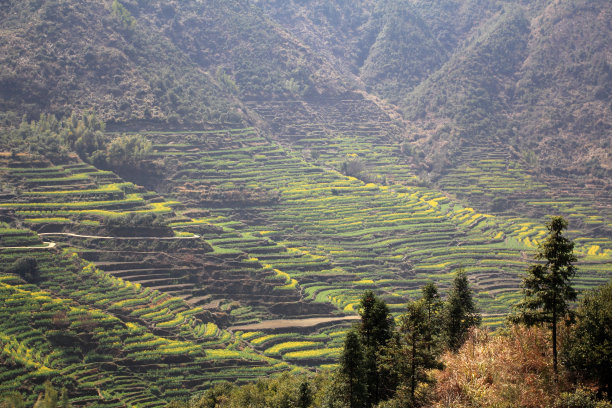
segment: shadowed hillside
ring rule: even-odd
[[[574,185],[573,174],[601,185],[599,199],[608,194],[611,164],[609,155],[611,74],[609,56],[611,36],[607,24],[611,11],[609,1],[581,2],[559,1],[551,3],[538,1],[522,2],[440,1],[428,2],[396,0],[328,3],[314,0],[294,4],[288,9],[273,1],[259,2],[270,15],[313,48],[325,54],[340,69],[355,76],[365,89],[396,104],[410,122],[407,138],[411,149],[413,167],[435,182],[441,174],[450,173],[492,144],[496,153],[520,159],[532,175],[543,180],[560,177],[559,183]],[[442,181],[437,185],[445,190],[448,186]]]
[[[73,110],[95,109],[103,119],[111,122],[168,123],[173,126],[184,123],[231,122],[241,121],[236,97],[272,97],[276,95],[312,95],[342,92],[342,87],[324,60],[310,52],[251,7],[237,1],[189,2],[86,1],[78,3],[66,0],[46,0],[37,2],[8,1],[1,5],[2,64],[0,109],[17,111],[36,116],[41,112],[64,114]]]

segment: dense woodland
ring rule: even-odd
[[[612,3],[605,0],[341,0],[4,0],[0,8],[0,407],[351,407],[610,407],[612,360],[612,157],[612,59]]]

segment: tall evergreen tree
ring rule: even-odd
[[[361,298],[359,312],[361,317],[361,321],[359,327],[359,332],[363,343],[365,347],[377,347],[387,342],[392,336],[394,321],[385,302],[380,299],[370,290],[367,290]]]
[[[444,304],[441,299],[438,289],[434,282],[429,281],[422,289],[422,302],[426,312],[427,326],[426,340],[427,342],[428,351],[431,351],[433,345],[441,327],[441,312]]]
[[[385,379],[385,372],[380,370],[377,363],[377,354],[387,343],[392,336],[394,323],[393,319],[385,302],[378,298],[373,292],[368,290],[364,294],[360,303],[360,308],[361,322],[359,328],[359,332],[364,351],[364,356],[368,401],[369,406],[375,405],[382,400],[388,397],[388,387],[382,386]]]
[[[359,408],[364,407],[367,399],[366,376],[364,362],[364,357],[361,344],[358,333],[354,330],[350,330],[347,334],[344,345],[344,349],[340,358],[340,373],[345,389],[344,393],[350,408]]]
[[[557,356],[557,322],[569,313],[570,302],[576,300],[577,292],[572,288],[570,280],[575,276],[576,269],[573,263],[578,260],[573,253],[574,243],[563,235],[563,230],[567,229],[567,221],[562,217],[554,216],[546,225],[549,235],[539,246],[534,259],[547,262],[534,264],[530,266],[523,281],[523,299],[516,307],[518,314],[510,318],[515,321],[521,321],[529,325],[548,323],[552,328],[553,367],[556,375],[558,371]]]
[[[297,408],[307,408],[311,405],[312,401],[312,392],[309,385],[308,381],[305,380],[300,383],[299,395],[297,403]]]
[[[443,327],[447,345],[449,349],[455,352],[462,346],[466,339],[470,328],[479,325],[481,321],[481,317],[476,307],[472,296],[472,292],[465,271],[461,270],[457,273],[445,304]]]
[[[418,385],[428,381],[427,370],[441,367],[438,357],[438,347],[431,347],[430,334],[431,330],[426,301],[422,299],[408,304],[406,313],[400,317],[400,322],[397,334],[381,354],[382,364],[388,366],[393,378],[397,378],[397,393],[394,401],[403,406],[416,407],[422,404],[422,397],[417,394]]]

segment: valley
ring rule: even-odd
[[[152,142],[148,170],[163,162],[163,176],[151,177],[145,187],[84,163],[51,166],[22,157],[20,163],[6,161],[1,174],[13,194],[3,196],[3,214],[40,234],[15,229],[15,237],[2,243],[5,266],[24,254],[35,256],[42,272],[40,283],[24,285],[9,275],[2,281],[8,295],[32,300],[14,300],[23,306],[45,294],[42,301],[66,307],[39,306],[50,318],[37,317],[27,325],[31,341],[21,335],[13,340],[33,344],[32,349],[11,351],[22,363],[3,375],[8,389],[27,378],[34,382],[41,376],[70,378],[80,390],[73,401],[80,404],[95,399],[96,389],[104,388],[103,401],[154,406],[163,401],[148,392],[152,387],[167,398],[177,398],[225,379],[243,381],[290,369],[334,366],[363,290],[374,289],[397,315],[426,282],[433,280],[444,291],[459,268],[467,272],[487,327],[502,325],[511,305],[518,301],[520,276],[532,260],[533,250],[546,233],[540,221],[508,210],[495,215],[463,205],[460,183],[473,186],[473,177],[480,179],[484,190],[496,191],[495,183],[483,182],[477,168],[448,180],[449,192],[422,184],[398,152],[395,124],[381,112],[374,123],[360,109],[377,109],[363,101],[338,101],[324,105],[322,116],[309,104],[309,121],[278,119],[279,104],[258,107],[262,115],[273,110],[277,115],[269,118],[273,134],[253,127],[171,132],[138,132]],[[572,231],[580,258],[576,288],[594,288],[609,279],[612,264],[610,239],[588,233],[606,230],[605,215],[583,202],[551,200],[548,208],[563,209],[583,226]],[[63,346],[40,332],[68,327],[72,336],[87,338],[81,358],[70,360],[50,357],[49,352]],[[505,158],[516,184],[500,181],[505,192],[518,190],[524,182],[541,189],[517,163]],[[479,159],[490,181],[500,169],[494,159]],[[113,382],[102,381],[110,365],[134,379],[128,383],[113,373]],[[90,335],[114,332],[112,341]],[[135,371],[133,364],[147,364],[147,371]],[[159,378],[151,374],[152,365],[158,366]],[[43,240],[61,249],[40,245]],[[132,336],[142,338],[136,347]]]
[[[336,378],[349,335],[361,324],[364,293],[373,293],[400,327],[426,285],[433,282],[445,301],[452,292],[456,277],[464,272],[482,321],[481,333],[507,333],[508,315],[522,299],[521,282],[549,233],[545,226],[552,215],[567,219],[578,273],[571,283],[581,296],[609,282],[612,275],[612,196],[610,151],[612,120],[611,2],[603,1],[361,0],[352,2],[252,0],[84,0],[7,0],[0,5],[0,314],[0,398],[18,394],[23,406],[37,406],[47,381],[66,392],[71,406],[182,407],[189,400],[224,387],[285,378],[312,378],[313,373]]]

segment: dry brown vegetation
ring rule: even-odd
[[[472,332],[468,340],[457,354],[447,353],[443,358],[445,369],[434,373],[437,381],[435,390],[436,400],[434,407],[539,407],[551,405],[565,387],[564,374],[560,374],[559,382],[555,384],[550,349],[550,336],[546,329],[534,327],[514,326],[501,333],[492,335],[485,330],[479,329]]]

